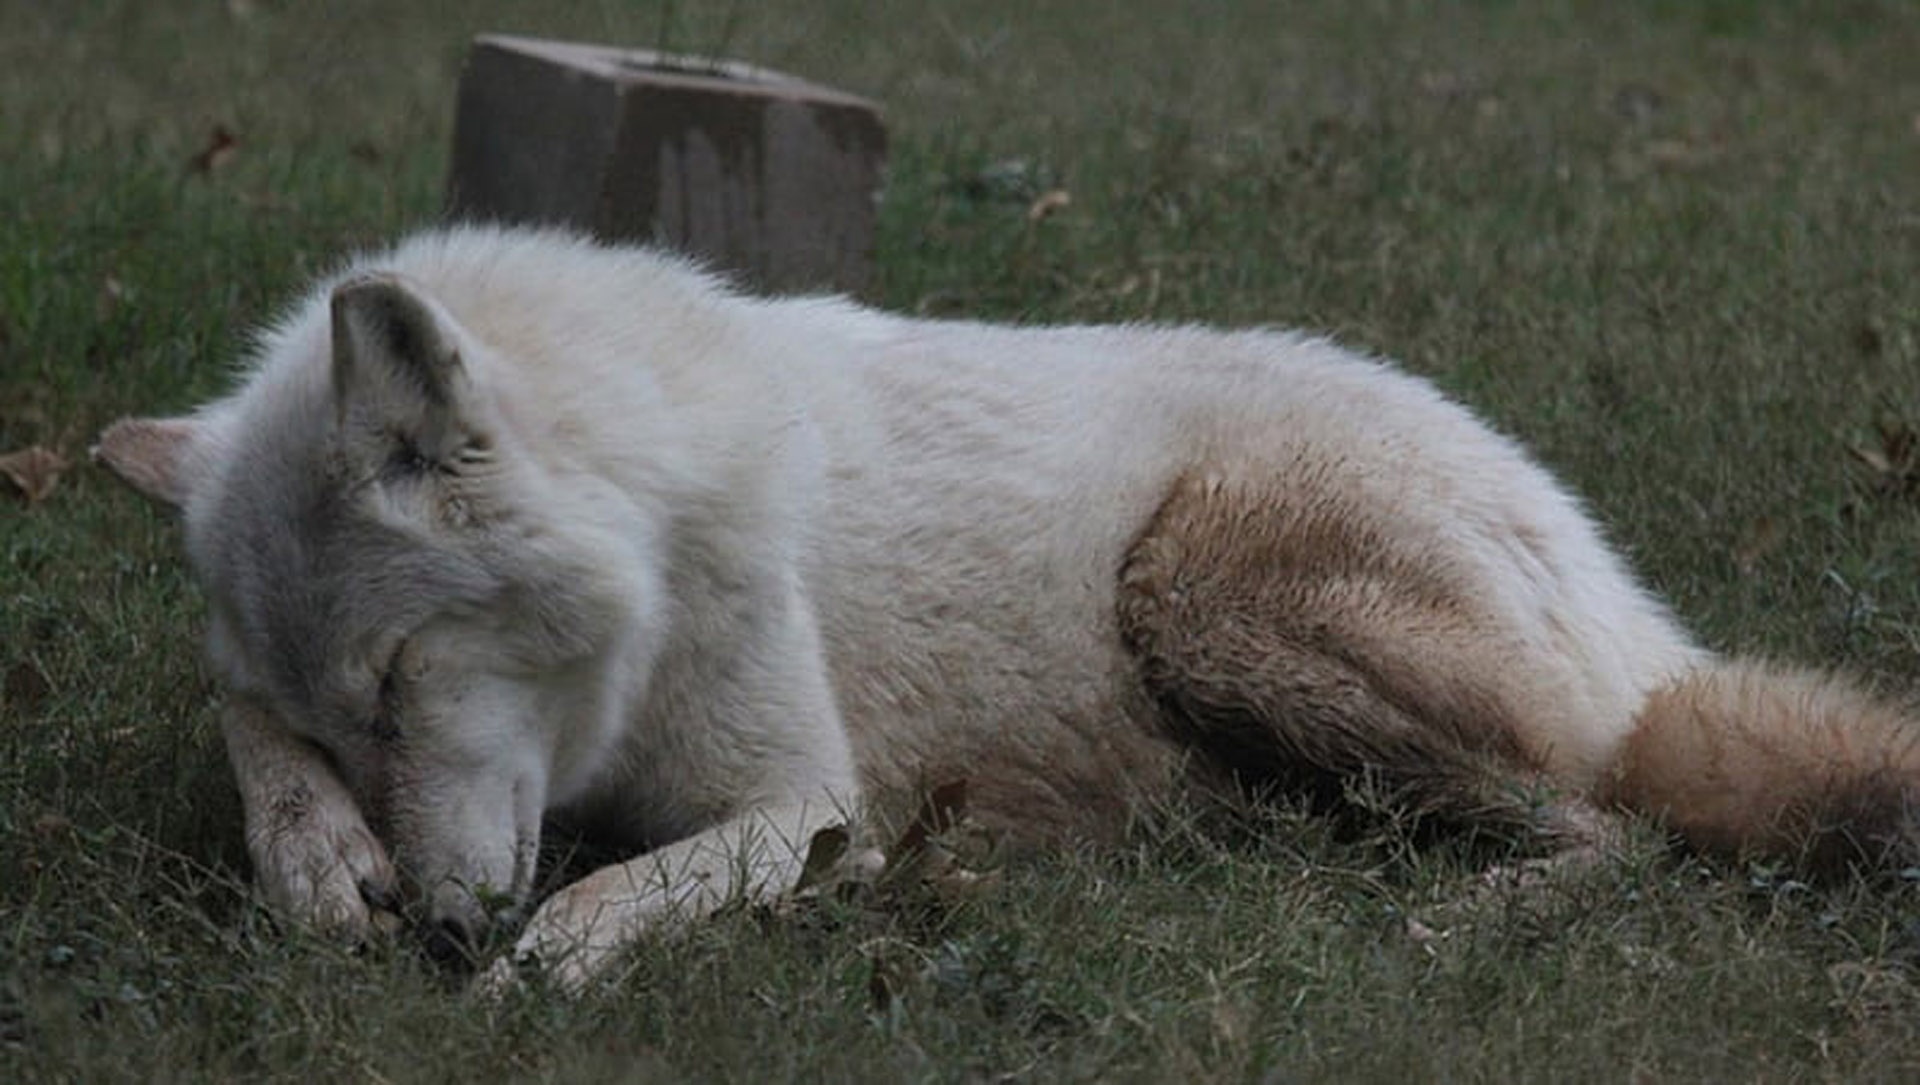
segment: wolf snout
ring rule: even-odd
[[[468,917],[448,916],[430,922],[422,935],[424,950],[429,959],[441,967],[461,971],[471,970],[477,964],[477,945],[483,932],[473,929]]]
[[[505,895],[491,892],[484,886],[474,887],[450,880],[441,884],[430,894],[419,931],[425,954],[439,965],[465,971],[472,968],[496,933],[512,934],[523,924],[523,911],[517,904],[502,901]]]

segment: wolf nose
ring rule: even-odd
[[[464,969],[471,968],[475,963],[473,951],[476,939],[475,933],[466,921],[458,917],[449,916],[432,923],[425,933],[425,950],[430,959],[442,967]]]

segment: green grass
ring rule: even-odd
[[[1474,889],[1479,859],[1453,847],[1413,849],[1390,827],[1350,840],[1287,808],[1223,839],[1172,827],[1120,848],[1022,859],[977,892],[739,912],[643,949],[617,992],[576,1004],[534,996],[483,1011],[402,946],[354,954],[277,931],[248,899],[233,796],[197,656],[202,613],[167,520],[79,461],[97,428],[121,413],[182,409],[220,390],[245,334],[320,267],[437,215],[459,59],[472,32],[498,30],[729,52],[884,100],[895,145],[873,301],[892,308],[1022,321],[1139,320],[1304,325],[1405,361],[1525,440],[1587,496],[1614,538],[1711,644],[1856,668],[1901,691],[1920,680],[1920,504],[1863,472],[1847,449],[1920,422],[1919,12],[1902,0],[1800,0],[1106,4],[822,2],[534,5],[0,0],[0,453],[42,443],[77,461],[51,499],[34,506],[0,496],[0,1079],[738,1080],[1910,1080],[1920,1072],[1920,884],[1904,879],[1809,889],[1778,871],[1676,856],[1645,831],[1620,858],[1528,891]],[[1025,218],[1030,191],[977,184],[983,170],[1012,160],[1073,203],[1037,225]],[[204,176],[186,168],[218,124],[241,140],[229,164]]]

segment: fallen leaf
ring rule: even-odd
[[[60,474],[68,468],[68,462],[57,453],[37,445],[23,450],[0,456],[0,475],[4,475],[24,496],[28,504],[35,504],[47,498],[55,490]]]
[[[1625,119],[1643,123],[1650,120],[1666,106],[1665,96],[1656,88],[1644,84],[1630,83],[1619,87],[1614,94],[1612,105],[1614,112]]]
[[[1736,566],[1742,574],[1751,576],[1757,572],[1764,560],[1778,548],[1784,537],[1784,533],[1778,520],[1769,516],[1763,516],[1753,523],[1734,549],[1733,558]]]
[[[1826,970],[1833,994],[1828,1003],[1858,1020],[1880,1018],[1899,1012],[1899,1008],[1911,1004],[1913,986],[1900,970],[1872,960],[1857,960],[1837,963]]]
[[[890,860],[898,860],[922,850],[930,839],[955,827],[965,816],[967,804],[967,784],[965,779],[957,779],[935,787],[927,795],[913,820],[888,853]]]
[[[1052,189],[1043,193],[1030,204],[1027,213],[1027,220],[1031,223],[1036,223],[1069,206],[1071,202],[1070,194],[1062,189]]]
[[[129,299],[131,292],[124,282],[116,275],[110,273],[102,279],[95,306],[96,318],[102,321],[110,319]]]
[[[1429,70],[1421,73],[1417,80],[1418,89],[1427,96],[1440,99],[1450,99],[1459,97],[1469,89],[1469,81],[1456,72],[1441,70]]]
[[[31,662],[22,659],[9,668],[0,684],[0,702],[10,705],[23,716],[35,710],[51,691],[51,684],[42,672]]]
[[[1852,455],[1871,472],[1879,477],[1894,473],[1893,463],[1883,451],[1863,446],[1849,445],[1847,450]]]
[[[818,830],[811,839],[801,873],[794,887],[794,892],[798,893],[825,883],[835,871],[850,848],[851,836],[846,827],[837,825]]]
[[[967,791],[965,781],[952,781],[928,792],[916,814],[886,853],[863,841],[861,834],[844,825],[831,825],[812,834],[794,889],[774,906],[776,911],[804,911],[825,898],[872,908],[924,907],[930,904],[950,905],[999,886],[1003,880],[999,837],[966,815]]]
[[[1700,144],[1678,139],[1663,139],[1649,142],[1644,148],[1644,154],[1647,161],[1657,167],[1672,169],[1688,169],[1708,164],[1720,156],[1720,148],[1709,144]]]
[[[963,182],[962,187],[970,196],[993,199],[1006,199],[1027,196],[1043,188],[1044,170],[1025,159],[1015,158],[991,163]]]
[[[216,125],[210,135],[208,144],[189,161],[189,171],[198,174],[208,174],[226,165],[237,151],[239,140],[225,125]]]
[[[1899,420],[1881,419],[1875,423],[1876,445],[1848,444],[1847,452],[1866,469],[1871,487],[1876,493],[1892,496],[1920,492],[1920,434],[1909,424]]]
[[[932,789],[928,794],[913,821],[885,855],[885,865],[874,880],[885,889],[915,891],[931,889],[938,898],[953,901],[999,886],[1003,876],[997,861],[999,838],[967,814],[967,786],[965,780],[956,780]]]
[[[1005,879],[1002,868],[977,869],[964,865],[961,858],[950,852],[942,852],[938,861],[923,864],[920,874],[923,883],[946,901],[956,902],[971,896],[984,896],[993,891],[997,891]]]
[[[1877,324],[1870,321],[1862,323],[1855,328],[1852,338],[1856,351],[1864,357],[1878,357],[1884,351],[1884,338]]]
[[[885,1013],[890,1009],[905,985],[905,980],[898,968],[880,956],[869,956],[868,996],[872,1006],[877,1012]]]

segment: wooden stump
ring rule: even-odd
[[[886,133],[873,102],[749,65],[634,50],[499,36],[476,37],[461,79],[448,198],[455,219],[568,225],[610,240],[645,240],[687,252],[762,289],[861,291],[871,279],[876,208],[886,152]]]

